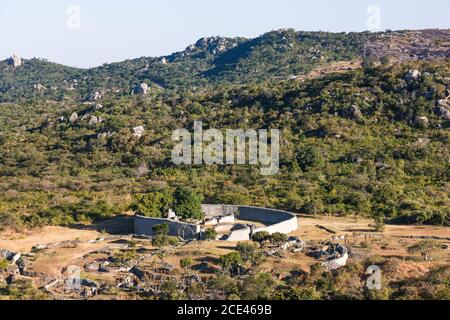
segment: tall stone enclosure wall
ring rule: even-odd
[[[222,205],[204,205],[203,210],[207,216],[211,216],[223,214],[227,214],[235,212],[239,220],[259,222],[267,225],[264,227],[253,229],[253,234],[260,231],[266,231],[270,234],[276,233],[278,232],[286,234],[290,233],[298,229],[297,219],[295,214],[285,211],[280,210],[246,206]],[[233,231],[227,239],[229,241],[242,241],[249,240],[252,234],[252,230],[249,227]]]
[[[135,234],[140,235],[150,236],[154,235],[153,232],[153,227],[157,225],[165,224],[169,224],[169,236],[177,236],[181,237],[186,240],[197,239],[200,234],[200,226],[195,224],[191,224],[159,218],[144,217],[140,216],[136,216],[134,222]]]
[[[252,234],[261,231],[266,231],[270,234],[279,232],[285,234],[291,233],[298,228],[296,215],[287,211],[247,206],[223,205],[203,205],[202,208],[206,217],[214,217],[225,216],[234,214],[240,220],[257,222],[265,224],[265,227],[255,228],[246,227],[232,231],[226,240],[229,241],[241,241],[250,240]],[[199,225],[180,222],[167,219],[135,216],[135,234],[149,236],[153,236],[153,226],[161,224],[169,224],[169,235],[181,237],[188,240],[201,238],[201,229]]]

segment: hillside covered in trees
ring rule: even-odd
[[[0,124],[0,225],[21,228],[48,224],[63,225],[105,218],[128,210],[135,196],[168,187],[188,187],[203,195],[207,203],[249,204],[287,209],[298,213],[358,216],[403,223],[450,224],[450,131],[449,90],[450,62],[448,52],[431,49],[435,54],[393,60],[387,52],[385,59],[364,62],[361,67],[311,78],[290,77],[294,74],[304,74],[326,62],[356,59],[365,50],[364,39],[393,36],[388,34],[314,34],[283,31],[268,34],[253,40],[237,39],[201,41],[184,52],[167,56],[167,61],[139,59],[101,67],[87,71],[58,66],[39,60],[28,61],[14,70],[1,73]],[[241,165],[225,166],[176,166],[171,163],[172,131],[178,128],[192,129],[195,120],[202,120],[205,128],[275,128],[281,130],[280,173],[269,177],[261,176],[258,166]],[[56,90],[55,94],[29,97],[21,86],[44,76],[33,67],[46,68],[47,87],[91,73],[91,77],[69,92]],[[146,95],[129,95],[129,87],[149,79],[150,89]],[[86,96],[101,87],[110,89],[102,91],[102,97],[94,102],[86,101]],[[289,37],[296,38],[292,58],[282,52],[290,51]],[[139,138],[132,130],[141,125],[146,132]],[[217,57],[217,45],[225,51]],[[14,84],[17,89],[3,89]],[[138,73],[134,72],[140,68],[149,69]],[[189,64],[190,72],[182,71]]]
[[[8,64],[8,60],[0,61],[0,102],[12,102],[43,99],[57,101],[83,101],[93,99],[97,94],[119,97],[129,95],[134,85],[145,83],[154,90],[175,90],[179,92],[202,92],[207,88],[216,88],[224,85],[257,83],[274,79],[280,80],[299,77],[317,68],[326,68],[335,62],[344,61],[357,61],[367,65],[379,61],[433,60],[449,57],[450,53],[449,44],[450,30],[391,31],[375,33],[366,32],[358,33],[300,32],[290,29],[285,29],[266,33],[254,39],[214,37],[202,38],[182,51],[162,57],[143,57],[116,63],[106,64],[92,69],[81,69],[64,66],[36,58],[27,60],[23,58],[21,67],[14,67]]]

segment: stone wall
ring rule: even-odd
[[[253,233],[261,231],[266,231],[270,234],[278,232],[286,234],[290,233],[298,229],[297,219],[295,214],[286,211],[248,206],[222,205],[202,205],[206,216],[218,216],[235,212],[238,220],[241,220],[257,222],[266,224],[267,226],[253,229]],[[233,230],[227,239],[227,241],[244,241],[250,239],[252,232],[251,228],[250,227],[243,229]]]
[[[248,226],[247,228],[244,228],[232,231],[228,237],[227,236],[226,241],[236,241],[234,242],[241,241],[245,241],[250,240],[251,234],[251,230]]]
[[[230,224],[235,223],[235,216],[234,214],[230,214],[219,218],[218,220],[218,224]]]
[[[206,217],[217,217],[227,215],[236,214],[238,210],[238,206],[232,205],[216,205],[204,204],[203,206],[202,204],[202,209],[205,214]]]
[[[227,238],[226,241],[241,241],[250,240],[253,233],[261,231],[266,231],[270,234],[278,232],[286,234],[293,232],[298,228],[296,215],[287,211],[247,206],[223,205],[203,205],[202,208],[206,217],[210,218],[227,216],[226,220],[232,221],[231,215],[235,214],[237,219],[246,221],[250,221],[262,223],[266,225],[265,227],[255,228],[247,227],[240,229],[233,230]],[[135,234],[148,236],[152,236],[153,232],[152,228],[156,225],[163,224],[169,224],[169,235],[181,237],[188,240],[201,238],[201,229],[199,225],[180,222],[166,219],[135,216]]]
[[[331,260],[322,263],[322,265],[329,270],[335,270],[340,268],[346,265],[347,261],[349,257],[347,252],[345,252],[341,257]]]
[[[181,237],[186,240],[198,239],[200,235],[200,226],[195,224],[190,224],[171,220],[159,218],[144,217],[140,216],[135,216],[134,223],[134,233],[138,235],[153,236],[153,230],[152,230],[155,225],[165,224],[169,224],[169,236],[177,236]]]

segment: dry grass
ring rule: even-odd
[[[407,247],[419,241],[419,237],[429,236],[445,238],[450,238],[450,228],[446,227],[426,226],[407,226],[387,225],[384,234],[375,233],[370,226],[372,221],[367,219],[301,216],[299,220],[299,229],[292,234],[305,241],[329,241],[332,236],[349,235],[349,246],[354,248],[360,252],[366,257],[382,257],[400,261],[395,266],[399,278],[417,277],[423,275],[434,266],[450,263],[450,249],[442,249],[431,255],[432,262],[422,262],[419,255],[412,255],[407,252]],[[78,228],[46,227],[40,230],[20,234],[9,231],[0,234],[0,248],[23,253],[30,252],[32,247],[40,244],[79,239],[81,244],[74,248],[62,248],[46,250],[37,254],[33,263],[32,270],[57,277],[61,275],[61,270],[70,265],[77,265],[82,266],[90,261],[89,253],[104,247],[108,243],[88,243],[93,240],[103,235],[100,231],[104,228],[111,230],[120,230],[124,220],[117,219],[104,223],[93,228]],[[164,257],[165,261],[179,268],[181,259],[188,257],[194,261],[194,268],[206,275],[213,274],[216,269],[219,257],[234,250],[236,243],[230,242],[213,241],[193,243],[176,249]],[[260,270],[272,272],[277,275],[284,274],[288,271],[301,269],[306,271],[318,261],[301,253],[296,254],[286,253],[283,258],[270,257],[260,266]],[[140,241],[137,246],[153,249],[148,241]],[[317,227],[320,225],[337,231],[335,235]],[[437,240],[443,245],[450,245],[450,240]],[[365,234],[377,234],[377,237],[365,238]],[[353,233],[358,234],[357,238],[352,237]]]

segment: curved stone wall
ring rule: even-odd
[[[203,206],[202,204],[202,209],[205,214],[206,217],[215,217],[227,215],[232,214],[237,214],[239,206],[233,205],[216,205],[204,204]]]
[[[207,216],[211,216],[223,214],[228,214],[231,212],[235,212],[239,220],[252,221],[266,224],[268,226],[252,229],[250,227],[232,231],[230,235],[228,236],[227,241],[242,241],[249,240],[252,234],[261,231],[266,231],[270,234],[278,232],[286,234],[290,233],[298,229],[297,217],[293,213],[281,210],[247,206],[223,205],[203,205],[203,210]]]
[[[252,234],[261,231],[266,231],[270,234],[278,232],[286,234],[290,233],[298,229],[296,214],[285,211],[273,209],[246,206],[226,205],[203,205],[202,208],[207,218],[225,216],[235,214],[237,219],[246,221],[250,221],[262,223],[266,225],[265,227],[256,228],[248,226],[231,231],[226,240],[229,241],[241,241],[250,240]],[[153,235],[153,227],[156,225],[165,224],[169,224],[169,235],[181,237],[186,240],[197,239],[201,238],[201,229],[199,225],[180,222],[168,219],[137,216],[135,218],[135,234],[149,236]]]
[[[135,234],[140,235],[150,236],[154,235],[153,232],[153,227],[157,225],[165,224],[169,224],[169,235],[181,237],[186,240],[198,239],[201,230],[199,225],[180,222],[167,219],[159,218],[155,218],[139,216],[135,216],[134,223]]]

